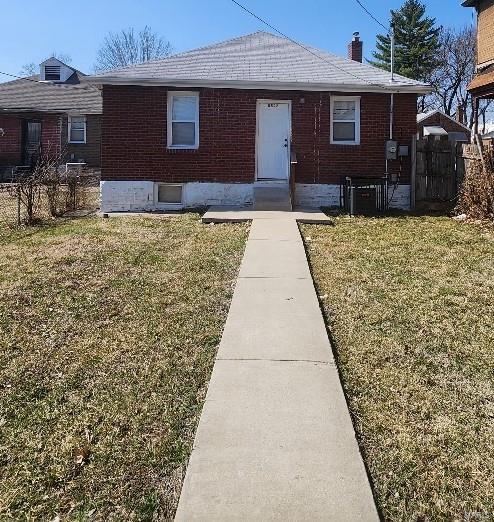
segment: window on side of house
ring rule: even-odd
[[[330,103],[331,113],[331,144],[354,145],[360,145],[360,97],[350,96],[347,97],[333,96]]]
[[[190,149],[197,149],[199,146],[199,92],[169,91],[168,96],[168,108],[167,143],[169,148]]]
[[[156,201],[159,206],[176,207],[180,207],[182,203],[183,185],[179,184],[165,183],[158,183],[156,191]]]
[[[86,117],[81,115],[70,115],[68,121],[68,131],[69,143],[86,143]]]

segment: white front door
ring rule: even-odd
[[[269,101],[259,100],[257,108],[257,180],[264,180],[270,179],[277,180],[287,180],[289,173],[290,135],[291,127],[291,109],[290,102],[286,101]]]

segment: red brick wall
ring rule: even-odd
[[[17,113],[19,114],[0,115],[0,128],[4,129],[5,135],[0,137],[0,166],[22,164],[23,158],[22,144],[23,124],[23,120],[34,120],[42,122],[42,133],[41,138],[43,151],[52,151],[55,155],[60,149],[60,116],[57,114],[35,113]]]
[[[41,114],[42,128],[42,150],[53,155],[59,154],[61,145],[60,137],[62,121],[61,123],[62,116],[54,114]]]
[[[66,143],[66,157],[68,161],[74,161],[83,160],[89,167],[99,167],[101,163],[101,122],[102,118],[101,114],[88,114],[86,117],[86,143],[67,143],[68,137],[68,117],[64,115],[62,122],[62,143]]]
[[[268,91],[221,89],[200,89],[200,144],[198,150],[167,150],[167,87],[103,86],[102,176],[104,180],[131,180],[135,179],[177,182],[192,181],[253,182],[255,175],[256,99],[292,100],[292,134],[293,146],[298,155],[297,181],[307,183],[338,183],[342,175],[376,176],[385,173],[384,145],[389,135],[389,94],[361,93],[361,146],[330,145],[330,94],[325,92]],[[409,145],[416,132],[416,96],[412,94],[395,95],[395,137],[400,144]],[[411,164],[408,159],[402,163],[402,181],[407,181]],[[400,171],[400,161],[394,161],[391,171]]]
[[[3,136],[0,130],[0,165],[13,165],[21,163],[21,148],[22,126],[22,121],[18,118],[14,116],[4,115],[0,115],[0,129],[3,129]]]

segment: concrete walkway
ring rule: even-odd
[[[202,218],[203,223],[247,222],[256,219],[288,219],[295,220],[300,223],[311,224],[331,224],[333,220],[319,210],[315,209],[295,208],[294,211],[263,211],[255,210],[251,207],[242,207],[214,206],[209,208]]]
[[[379,520],[332,354],[294,213],[272,213],[272,218],[254,219],[195,440],[176,516],[176,521],[272,521],[375,521]]]

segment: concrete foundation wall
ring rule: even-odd
[[[340,208],[340,185],[334,184],[296,184],[296,205],[304,207],[319,207]],[[399,185],[395,187],[390,185],[388,189],[388,195],[389,207],[397,209],[406,210],[410,210],[410,185]]]
[[[148,211],[165,209],[166,207],[158,204],[155,196],[157,183],[150,181],[131,180],[133,181],[101,181],[101,208],[102,212],[133,211]],[[253,203],[253,184],[192,182],[183,184],[182,204],[178,208],[194,208],[213,205],[228,206],[245,206]],[[340,208],[340,186],[336,184],[296,184],[296,206],[312,208],[325,207]],[[388,195],[391,208],[410,210],[410,185],[399,185],[395,188],[390,185]]]
[[[296,184],[295,193],[295,202],[297,206],[313,208],[311,207],[330,207],[335,208],[340,206],[340,186],[335,184]]]
[[[102,212],[161,210],[167,207],[158,204],[155,196],[156,182],[133,180],[131,181],[102,181],[100,186],[101,190],[101,208]],[[183,184],[182,208],[193,208],[212,205],[222,205],[243,206],[253,203],[253,184],[202,183],[197,182]]]
[[[390,202],[389,204],[390,208],[405,210],[410,210],[410,196],[411,198],[410,189],[410,185],[399,185],[394,188],[394,186],[388,186],[388,198]]]

